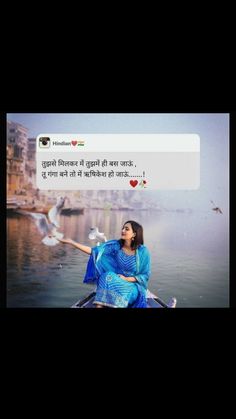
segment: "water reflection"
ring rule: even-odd
[[[66,236],[89,246],[96,245],[87,238],[91,227],[96,226],[104,233],[108,239],[119,238],[122,225],[125,221],[134,219],[143,225],[145,243],[150,250],[152,261],[152,275],[150,280],[149,287],[153,292],[157,292],[161,298],[167,300],[173,295],[177,297],[179,307],[226,307],[229,303],[229,268],[228,222],[226,217],[219,218],[215,215],[201,212],[192,214],[150,211],[127,211],[87,210],[84,214],[76,216],[60,216],[61,230]],[[88,259],[87,255],[71,247],[60,244],[50,248],[41,243],[41,238],[33,221],[27,217],[21,215],[7,218],[7,246],[8,264],[7,303],[9,307],[69,307],[78,299],[84,297],[92,287],[82,283]]]

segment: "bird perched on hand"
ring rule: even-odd
[[[54,246],[60,242],[56,238],[62,239],[64,235],[61,233],[57,232],[57,230],[60,226],[58,222],[57,218],[64,204],[66,198],[62,197],[58,197],[56,205],[51,208],[48,213],[48,219],[45,214],[39,213],[35,213],[24,211],[19,212],[25,215],[30,215],[35,221],[38,229],[41,235],[44,235],[44,238],[42,240],[43,243],[48,246]]]
[[[211,209],[217,213],[223,214],[222,210],[218,207],[217,207],[213,201],[210,202],[215,206],[215,207]]]
[[[92,228],[90,228],[90,232],[88,237],[89,237],[90,240],[98,240],[100,242],[101,241],[106,242],[107,240],[106,235],[105,237],[104,233],[99,232],[98,228],[96,227]],[[101,243],[97,243],[99,244]]]

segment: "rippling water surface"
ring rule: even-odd
[[[120,230],[123,223],[128,220],[134,219],[143,225],[145,243],[149,248],[152,259],[152,273],[149,284],[149,289],[167,301],[172,295],[178,299],[178,307],[229,307],[229,247],[228,222],[225,216],[209,212],[184,213],[149,211],[115,211],[87,210],[83,215],[73,216],[60,216],[61,229],[66,236],[87,245],[95,245],[88,238],[88,233],[91,226],[98,226],[100,231],[104,231],[108,239],[120,237]],[[20,216],[7,217],[7,251],[8,259],[7,300],[8,307],[70,307],[74,302],[83,297],[93,288],[82,283],[88,259],[87,255],[67,245],[60,244],[54,247],[47,247],[41,243],[41,238],[33,221],[28,217]]]

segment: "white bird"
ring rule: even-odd
[[[106,235],[105,237],[104,233],[99,232],[98,228],[96,227],[92,228],[90,228],[90,232],[88,236],[90,240],[97,240],[105,242],[107,241]]]
[[[174,297],[172,297],[168,303],[167,306],[170,308],[175,308],[177,303],[177,299]]]
[[[48,219],[45,214],[40,213],[36,213],[20,211],[26,215],[30,215],[35,221],[38,229],[41,235],[44,235],[44,238],[42,240],[43,243],[48,246],[55,246],[60,242],[55,238],[62,239],[64,235],[61,233],[57,232],[57,230],[60,226],[57,220],[57,218],[64,204],[66,198],[62,197],[58,197],[56,205],[51,208],[48,213]]]

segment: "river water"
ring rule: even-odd
[[[229,307],[229,232],[228,219],[225,215],[217,214],[211,211],[187,213],[150,211],[135,211],[85,210],[84,214],[75,216],[60,216],[61,231],[68,237],[91,247],[96,244],[88,239],[89,227],[96,226],[105,234],[108,239],[120,238],[121,227],[126,220],[134,220],[142,224],[144,228],[144,240],[151,254],[152,264],[152,273],[149,283],[149,289],[167,302],[173,295],[178,299],[177,307]],[[55,307],[60,308],[69,307],[79,299],[85,296],[94,286],[82,283],[88,259],[88,255],[68,245],[59,244],[54,247],[48,247],[41,243],[41,239],[33,220],[29,217],[15,215],[7,218],[7,307]]]

